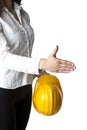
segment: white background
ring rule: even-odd
[[[64,95],[62,107],[60,111],[56,115],[49,117],[44,116],[36,112],[32,104],[32,108],[30,118],[28,123],[27,130],[54,130],[52,129],[59,130],[87,130],[87,77],[87,46],[86,48],[87,40],[87,5],[86,0],[23,0],[22,3],[25,10],[29,13],[31,21],[31,25],[33,26],[35,34],[35,39],[33,51],[32,56],[38,58],[43,57],[47,57],[52,52],[56,45],[60,46],[59,47],[59,52],[57,53],[57,57],[69,60],[75,63],[77,69],[69,74],[58,74],[52,73],[54,74],[59,78],[61,83]]]

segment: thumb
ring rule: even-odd
[[[53,51],[50,56],[52,56],[56,57],[56,55],[58,51],[58,46],[56,46],[56,47]]]

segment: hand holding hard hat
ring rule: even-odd
[[[57,113],[60,109],[62,104],[63,94],[63,93],[59,79],[57,77],[50,74],[45,74],[38,77],[38,78],[35,85],[34,89],[33,98],[33,104],[35,108],[38,112],[43,114],[46,115],[53,115]],[[66,60],[60,59],[56,57],[56,54],[58,50],[58,45],[54,50],[49,56],[47,59],[41,59],[40,62],[39,69],[42,70],[47,70],[51,72],[55,72],[68,73],[71,71],[72,71],[76,68],[74,64],[71,62]]]

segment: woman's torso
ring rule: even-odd
[[[34,39],[34,33],[32,27],[30,26],[30,22],[28,14],[18,5],[15,3],[14,2],[15,10],[19,18],[20,22],[20,23],[16,20],[12,14],[7,10],[7,8],[4,9],[2,14],[0,18],[0,23],[1,23],[3,28],[3,32],[7,41],[8,45],[10,48],[10,53],[11,53],[22,56],[31,57],[32,48]],[[0,65],[0,87],[12,89],[16,88],[20,86],[22,86],[26,84],[31,84],[33,80],[33,75],[24,73],[23,72],[19,72],[7,69]]]

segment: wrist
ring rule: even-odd
[[[39,66],[39,70],[45,70],[45,65],[46,59],[40,59]]]

